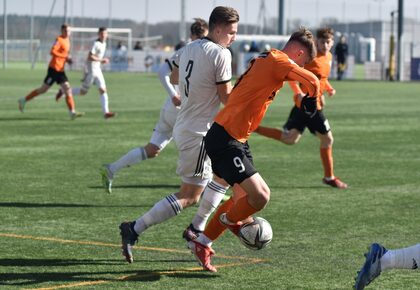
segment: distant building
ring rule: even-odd
[[[375,57],[375,61],[388,63],[389,59],[389,52],[391,29],[391,21],[367,21],[369,22],[347,23],[343,23],[329,24],[335,31],[346,35],[350,50],[350,54],[355,55],[357,62],[362,62],[360,56],[361,50],[359,38],[368,38],[372,37],[376,40]],[[403,57],[403,62],[409,62],[412,57],[420,57],[420,21],[409,19],[405,19],[403,37],[402,41]],[[394,26],[395,47],[397,48],[397,20],[395,17]]]

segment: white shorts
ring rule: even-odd
[[[82,88],[86,91],[88,91],[91,85],[94,84],[100,89],[106,90],[106,85],[105,80],[103,74],[101,70],[97,70],[99,71],[85,72],[85,74],[83,79]]]
[[[210,158],[208,157],[204,148],[204,140],[202,136],[198,136],[196,137],[190,137],[188,141],[189,146],[182,148],[178,148],[179,154],[176,173],[183,178],[185,182],[204,186],[207,184],[208,180],[212,178],[212,174],[211,163]],[[175,141],[179,144],[176,139],[180,137],[175,135]],[[182,141],[185,141],[184,137]]]
[[[153,133],[149,142],[157,146],[162,150],[172,139],[173,133],[173,129],[176,119],[177,115],[177,111],[170,111],[163,109],[160,112],[160,116],[159,120],[156,124]]]

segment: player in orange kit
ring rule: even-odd
[[[70,40],[69,38],[71,33],[69,24],[63,24],[61,27],[61,35],[57,37],[51,49],[50,53],[52,57],[49,64],[47,75],[42,86],[32,91],[26,96],[19,99],[19,110],[23,112],[26,103],[39,95],[48,91],[49,89],[55,82],[60,85],[66,96],[66,101],[69,111],[70,117],[72,120],[83,115],[83,113],[75,112],[75,106],[69,82],[64,70],[66,62],[70,64],[73,63],[69,54],[70,48]]]
[[[289,82],[295,94],[294,96],[295,104],[291,111],[288,119],[282,130],[260,126],[255,132],[260,134],[280,141],[286,144],[291,145],[296,144],[300,139],[306,127],[320,139],[320,154],[324,172],[323,183],[333,187],[343,189],[347,188],[347,184],[334,175],[333,166],[333,158],[332,154],[333,136],[329,123],[323,112],[325,101],[324,95],[320,96],[317,101],[317,113],[313,118],[309,118],[299,110],[300,100],[308,91],[305,86],[296,82]],[[332,55],[330,51],[334,43],[333,41],[334,31],[330,28],[322,28],[317,31],[317,55],[312,62],[303,67],[313,73],[320,79],[321,93],[325,92],[331,97],[337,92],[331,85],[328,80],[330,72],[332,60]]]
[[[262,177],[254,167],[251,153],[247,141],[252,132],[258,127],[268,107],[274,99],[278,90],[282,88],[284,81],[298,81],[308,89],[308,96],[303,97],[300,101],[302,112],[310,118],[316,114],[316,99],[320,94],[319,81],[315,75],[301,67],[312,61],[316,54],[316,50],[312,34],[307,28],[302,28],[293,34],[282,51],[274,49],[262,53],[252,60],[248,69],[237,81],[224,108],[216,115],[215,120],[205,138],[205,149],[211,160],[214,175],[213,179],[222,185],[240,187],[243,191],[235,201],[229,200],[222,206],[223,212],[219,209],[203,233],[194,240],[189,241],[188,245],[203,268],[213,272],[217,271],[211,263],[211,257],[214,253],[211,247],[213,240],[226,228],[237,234],[242,221],[248,218],[265,207],[270,197],[270,189]]]

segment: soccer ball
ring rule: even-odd
[[[249,223],[244,224],[240,227],[239,232],[239,238],[243,245],[250,249],[255,250],[259,250],[267,246],[271,242],[273,234],[271,226],[269,222],[263,218],[259,217],[254,217],[254,221]]]

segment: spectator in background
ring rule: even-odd
[[[346,63],[348,54],[348,45],[346,41],[346,36],[342,35],[338,44],[336,45],[335,52],[337,63],[337,80],[341,80],[346,69],[347,65]]]
[[[140,41],[136,41],[136,42],[133,48],[135,50],[143,50],[143,48]]]
[[[255,42],[257,41],[252,41],[251,43],[249,52],[259,52],[259,48],[257,43]]]

